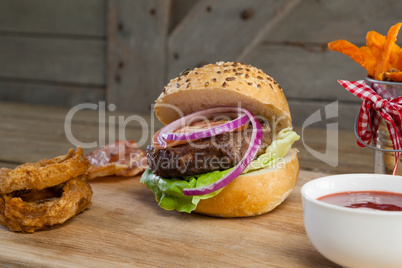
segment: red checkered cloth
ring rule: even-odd
[[[377,131],[379,127],[381,119],[385,119],[394,150],[402,150],[402,146],[401,142],[402,138],[402,97],[391,98],[388,92],[385,91],[377,93],[368,85],[363,80],[357,81],[337,80],[341,85],[351,93],[363,100],[360,110],[358,119],[357,132],[362,141],[368,144],[373,140],[373,141],[376,146],[377,138]],[[396,151],[395,156],[397,161],[401,153]],[[361,146],[365,146],[358,141],[357,143]]]

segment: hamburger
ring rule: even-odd
[[[154,194],[159,206],[167,210],[175,210],[183,212],[194,212],[217,217],[243,217],[259,215],[271,211],[287,198],[295,186],[298,177],[299,167],[296,149],[291,149],[292,144],[300,138],[292,129],[291,117],[287,101],[282,89],[274,79],[257,68],[236,62],[218,62],[182,72],[178,77],[171,80],[159,96],[154,107],[155,115],[165,126],[154,135],[152,142],[146,149],[149,167],[142,175],[141,180]]]

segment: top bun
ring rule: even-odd
[[[229,106],[246,108],[256,116],[262,116],[272,122],[276,122],[276,133],[284,128],[291,126],[291,117],[288,104],[282,89],[274,79],[259,69],[248,65],[236,62],[219,62],[215,64],[209,64],[199,68],[182,72],[179,77],[172,79],[163,91],[156,101],[154,109],[156,115],[161,122],[167,124],[185,115],[209,108]]]

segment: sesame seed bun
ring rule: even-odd
[[[272,131],[276,133],[284,128],[292,126],[288,104],[282,89],[274,79],[260,70],[249,65],[233,62],[219,62],[183,72],[180,76],[170,81],[156,101],[155,114],[162,123],[167,124],[185,115],[209,108],[230,106],[246,108],[256,116],[262,116],[271,122]],[[299,166],[296,149],[291,149],[285,157],[279,160],[274,167],[253,171],[238,177],[228,185],[217,195],[211,198],[200,201],[195,211],[197,213],[218,217],[245,217],[259,215],[269,212],[280,204],[287,198],[294,188],[299,174]]]
[[[290,194],[294,188],[296,184],[299,172],[299,166],[296,149],[291,149],[285,157],[280,160],[277,164],[272,167],[248,173],[238,177],[228,185],[217,195],[211,198],[200,201],[196,208],[195,212],[211,216],[220,217],[243,217],[254,216],[264,214],[272,210],[282,203]]]
[[[275,125],[277,133],[284,128],[291,126],[291,117],[287,101],[285,97],[282,89],[274,79],[259,69],[248,65],[235,62],[219,62],[215,64],[209,64],[199,68],[183,72],[180,76],[171,80],[156,101],[154,109],[157,117],[162,123],[167,124],[185,115],[209,108],[227,106],[237,107],[239,105],[243,108],[247,109],[257,116],[262,116],[273,122],[279,122]]]

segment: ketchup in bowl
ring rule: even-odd
[[[351,192],[343,192],[322,196],[316,199],[324,202],[340,206],[352,208],[360,208],[380,210],[389,211],[402,211],[402,194],[398,193],[389,192],[381,191],[353,191]]]

